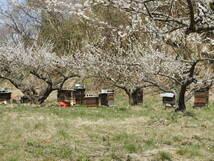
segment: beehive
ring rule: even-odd
[[[102,90],[100,94],[99,95],[99,102],[101,103],[98,103],[102,106],[113,106],[114,104],[114,91],[112,90]]]
[[[69,107],[71,104],[72,94],[72,90],[58,90],[57,98],[59,106],[65,107]]]
[[[76,84],[75,87],[73,94],[73,96],[75,99],[75,103],[78,104],[84,104],[85,90],[86,89],[82,86],[78,84]]]
[[[208,106],[209,100],[209,88],[207,87],[208,88],[203,88],[196,91],[195,90],[194,97],[194,107],[201,107]]]
[[[7,90],[3,88],[0,88],[0,102],[6,102],[10,100],[11,98],[11,92],[10,92]]]
[[[160,95],[162,97],[163,105],[167,107],[175,107],[175,95],[172,93],[164,93]]]
[[[20,100],[21,103],[30,103],[32,101],[26,96],[22,96]]]
[[[143,89],[139,89],[141,90],[136,90],[132,95],[133,101],[133,105],[138,105],[143,104]]]
[[[86,96],[84,99],[84,105],[86,105],[88,107],[98,107],[99,105],[99,97],[93,96]]]
[[[72,90],[58,90],[57,98],[58,102],[65,101],[66,102],[70,102],[71,100],[72,94]]]

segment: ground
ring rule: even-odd
[[[95,108],[88,108],[80,106],[65,109],[57,107],[54,102],[49,102],[42,106],[18,105],[0,105],[0,161],[94,161],[160,161],[166,160],[179,161],[214,161],[214,105],[201,109],[192,109],[190,105],[185,113],[175,113],[173,109],[165,109],[161,104],[161,102],[147,99],[143,106],[129,107],[126,105],[119,105],[112,108],[105,107]]]

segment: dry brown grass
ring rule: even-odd
[[[211,161],[214,157],[214,107],[209,107],[198,110],[193,110],[189,107],[188,111],[184,113],[175,113],[170,109],[165,110],[159,102],[148,99],[142,107],[129,107],[125,105],[116,106],[115,108],[95,108],[75,107],[67,109],[62,109],[52,104],[48,104],[43,107],[12,105],[0,105],[0,160],[5,161],[77,161],[97,161],[103,160],[108,161],[112,160],[119,161],[135,161],[178,160],[183,161],[187,160],[192,161]],[[122,96],[118,96],[117,100],[122,102]]]

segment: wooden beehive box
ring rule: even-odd
[[[201,107],[208,106],[209,100],[209,88],[207,87],[208,88],[203,88],[196,91],[195,90],[194,99],[194,107]]]
[[[70,102],[72,98],[72,92],[74,91],[70,90],[58,90],[57,99],[58,102]]]
[[[99,97],[93,96],[86,96],[84,99],[84,104],[88,107],[98,107],[99,105]]]
[[[11,97],[11,92],[10,92],[3,88],[1,88],[0,91],[0,102],[5,102],[10,101]]]
[[[78,84],[76,85],[75,86],[75,87],[73,95],[75,99],[75,103],[78,104],[84,104],[85,90],[86,89],[82,86]]]
[[[102,90],[100,94],[99,95],[99,101],[101,106],[113,106],[114,104],[114,91],[112,90]]]
[[[22,96],[20,100],[21,103],[30,103],[32,101],[26,96]]]
[[[101,106],[108,106],[108,97],[107,99],[108,95],[107,93],[100,93],[99,96],[99,101]]]
[[[161,96],[163,101],[163,105],[167,107],[175,107],[175,95],[172,93],[164,93],[159,96]]]
[[[138,105],[143,104],[143,89],[139,90],[138,90],[132,94],[133,101],[134,105]]]

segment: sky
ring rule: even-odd
[[[7,0],[0,0],[0,8],[2,9],[3,8],[7,8],[5,7],[6,5]],[[0,25],[3,21],[1,20],[1,16],[0,19]]]
[[[8,9],[7,4],[8,1],[12,1],[10,0],[0,0],[0,8],[4,10],[7,10]],[[19,2],[23,2],[25,0],[16,0]],[[0,25],[3,21],[1,20],[1,16],[0,19]]]
[[[0,5],[2,6],[3,5],[7,5],[7,1],[11,1],[9,0],[0,0]],[[16,0],[22,2],[25,0]]]
[[[1,6],[6,4],[6,1],[8,0],[0,0],[0,2]]]

